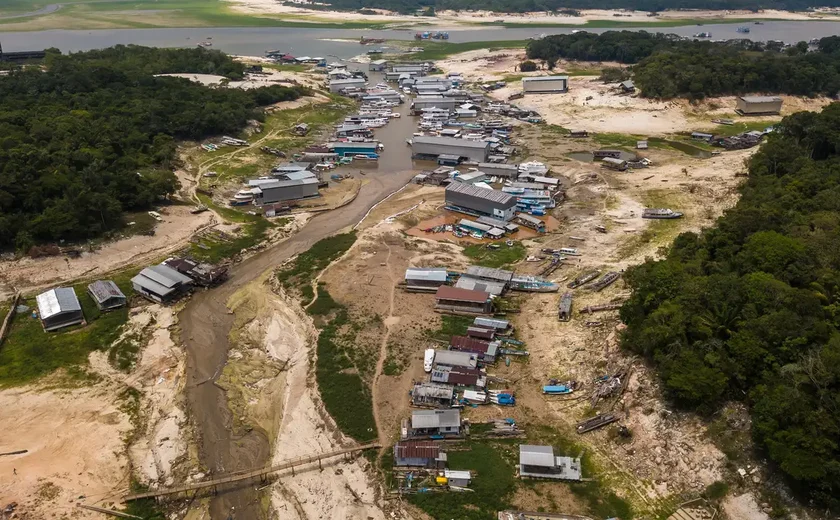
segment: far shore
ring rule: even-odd
[[[733,23],[756,20],[817,21],[840,21],[840,8],[822,8],[807,12],[795,12],[775,10],[764,10],[757,12],[742,10],[669,10],[660,12],[655,15],[646,11],[616,10],[579,10],[579,16],[558,15],[547,12],[519,13],[502,13],[487,11],[439,11],[435,17],[428,18],[401,14],[381,9],[372,9],[377,14],[361,14],[357,12],[331,11],[308,9],[304,3],[296,6],[282,4],[275,0],[226,0],[234,11],[242,14],[259,15],[285,15],[300,20],[311,17],[316,22],[351,21],[377,23],[430,23],[440,27],[461,27],[480,24],[555,26],[559,25],[580,26],[594,25],[603,26],[612,23],[618,26],[668,26],[693,25],[699,22],[708,23]]]

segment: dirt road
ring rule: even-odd
[[[309,249],[315,242],[352,225],[362,219],[371,207],[407,183],[415,173],[411,168],[410,152],[405,151],[404,138],[414,130],[410,118],[396,119],[377,135],[386,148],[376,170],[369,170],[363,178],[366,182],[353,202],[341,208],[314,216],[298,234],[233,267],[229,281],[218,288],[195,294],[180,314],[182,337],[187,353],[187,396],[192,421],[197,433],[201,463],[214,474],[251,468],[265,464],[271,457],[269,441],[261,431],[255,430],[239,435],[232,431],[233,423],[225,392],[214,384],[224,368],[229,348],[229,335],[234,320],[225,303],[234,292],[266,271],[294,255]],[[212,519],[226,520],[234,510],[236,519],[261,519],[260,502],[252,488],[243,488],[221,494],[212,500],[210,510]],[[401,111],[408,112],[405,104]]]

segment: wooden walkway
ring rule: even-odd
[[[380,443],[371,443],[351,448],[348,448],[331,452],[288,460],[278,465],[256,469],[236,472],[211,480],[174,487],[123,496],[123,502],[187,492],[255,478],[264,478],[272,473],[316,462],[320,465],[322,460],[360,451],[382,447]]]

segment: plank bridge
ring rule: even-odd
[[[265,480],[270,474],[285,470],[292,469],[299,466],[317,462],[320,468],[322,460],[352,453],[382,447],[378,442],[358,446],[315,455],[290,459],[277,465],[250,470],[229,473],[214,479],[180,486],[127,495],[122,497],[123,502],[127,502],[147,498],[152,498],[198,490],[206,488],[214,488],[220,485],[243,481],[258,478]]]

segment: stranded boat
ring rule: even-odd
[[[670,209],[665,209],[648,208],[644,209],[641,218],[652,219],[675,219],[683,217],[683,213],[677,212]]]
[[[573,289],[581,286],[595,279],[600,275],[600,271],[593,271],[577,278],[567,285],[568,288]]]

